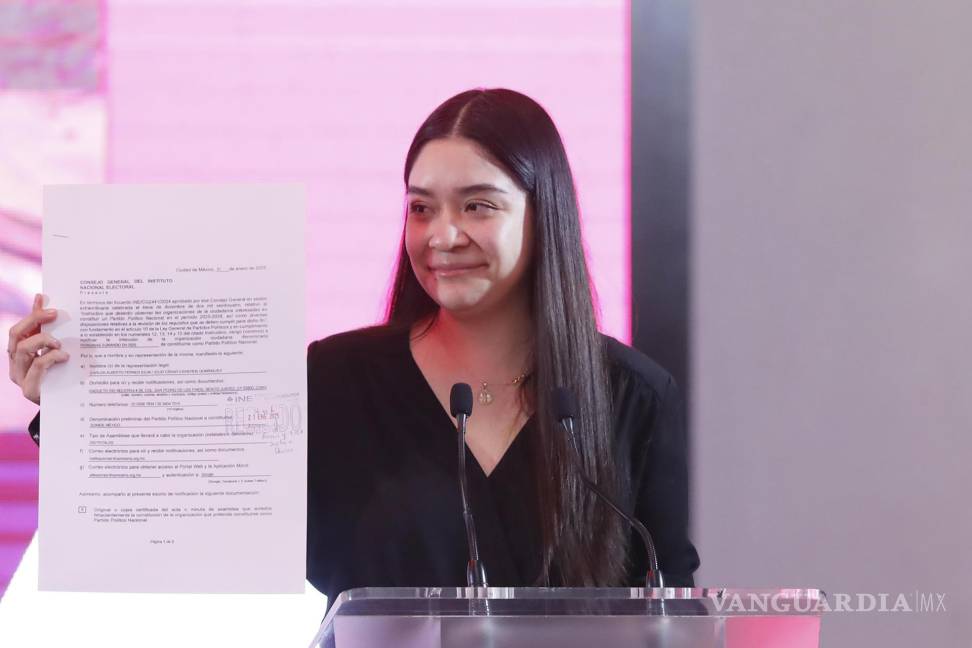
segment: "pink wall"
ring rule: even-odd
[[[380,318],[401,231],[403,212],[402,166],[409,141],[425,116],[444,99],[469,87],[509,87],[531,95],[546,107],[561,129],[576,175],[592,269],[602,309],[602,328],[625,341],[629,339],[627,194],[627,10],[624,2],[314,2],[140,2],[119,0],[110,4],[108,42],[110,59],[108,176],[114,182],[296,181],[309,185],[307,339],[375,322]]]
[[[41,0],[0,1],[0,329],[4,334],[30,310],[33,294],[41,290],[41,186],[50,183],[102,183],[104,170],[103,18],[105,8],[100,0],[45,1]],[[37,525],[37,449],[26,433],[27,424],[38,408],[22,397],[20,389],[5,377],[0,383],[0,597]]]
[[[296,181],[309,186],[307,340],[379,320],[401,232],[403,213],[402,165],[410,139],[425,116],[448,96],[472,87],[508,87],[530,94],[548,109],[562,132],[577,182],[589,259],[600,301],[602,328],[622,340],[629,341],[629,127],[628,0],[359,1],[179,0],[16,0],[0,3],[0,268],[0,327],[5,331],[28,311],[34,293],[41,291],[40,261],[41,186],[54,183]],[[36,452],[24,429],[37,409],[7,380],[0,387],[0,593],[36,526]]]

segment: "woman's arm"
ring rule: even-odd
[[[666,586],[689,587],[694,585],[693,572],[701,565],[698,554],[688,535],[689,512],[688,471],[688,448],[682,399],[675,381],[669,376],[663,387],[659,388],[644,383],[640,389],[645,415],[640,436],[645,440],[641,456],[635,458],[633,481],[636,517],[643,522],[652,534]],[[647,570],[647,559],[640,538],[632,535],[632,585],[641,585]]]
[[[40,442],[40,412],[38,412],[28,426],[28,431],[33,441],[39,446]]]

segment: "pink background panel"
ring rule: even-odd
[[[550,112],[563,136],[576,177],[588,250],[601,310],[601,328],[625,341],[629,340],[627,139],[628,133],[627,8],[624,2],[480,2],[150,2],[126,0],[109,3],[108,176],[112,182],[299,182],[308,185],[308,340],[380,320],[403,226],[403,162],[410,141],[424,117],[449,96],[471,87],[508,87],[533,96]]]

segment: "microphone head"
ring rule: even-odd
[[[553,410],[557,421],[562,421],[566,419],[577,419],[577,411],[576,402],[573,393],[570,389],[563,387],[555,387],[552,392]]]
[[[452,386],[450,394],[450,411],[453,418],[456,418],[459,414],[463,414],[467,417],[471,415],[473,404],[472,390],[469,384],[463,383],[457,383]]]

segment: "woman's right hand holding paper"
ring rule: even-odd
[[[43,308],[43,295],[36,294],[31,313],[10,328],[7,350],[10,379],[21,388],[24,397],[36,404],[40,405],[40,384],[47,370],[55,364],[69,359],[69,354],[61,348],[61,342],[48,333],[40,332],[41,325],[54,321],[57,316],[57,309]]]

